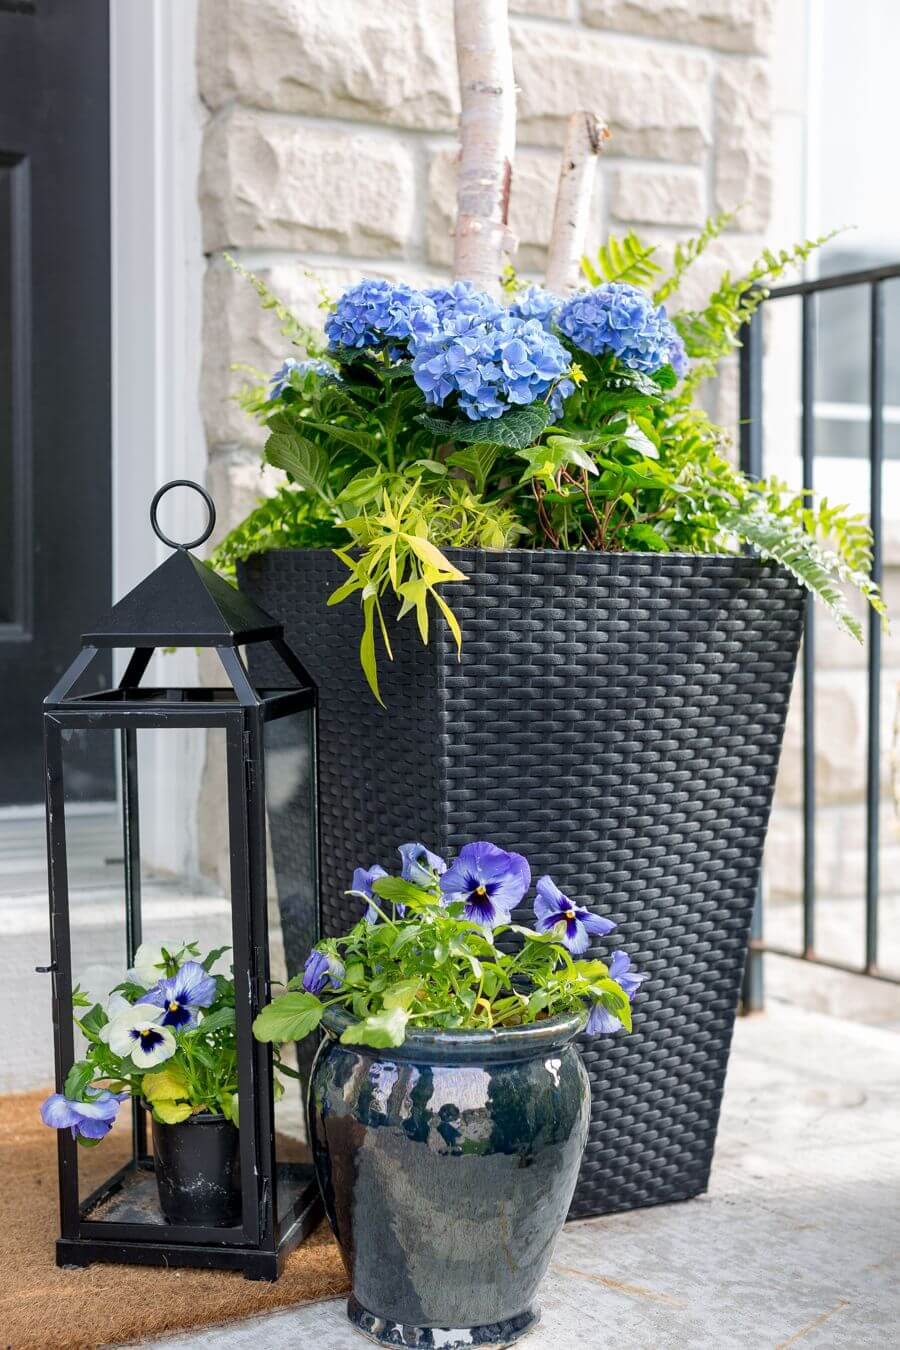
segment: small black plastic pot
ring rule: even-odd
[[[223,1116],[210,1113],[197,1113],[176,1124],[163,1124],[154,1118],[152,1124],[156,1179],[161,1210],[170,1224],[231,1227],[240,1221],[241,1195],[238,1128]]]

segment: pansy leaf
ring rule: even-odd
[[[428,413],[419,414],[415,419],[439,437],[464,444],[484,443],[503,446],[514,449],[522,449],[533,443],[545,428],[549,420],[550,410],[545,404],[537,403],[513,410],[496,419],[473,421],[464,416],[453,420],[436,417]]]
[[[144,1075],[141,1086],[142,1095],[147,1100],[153,1103],[166,1100],[174,1101],[186,1096],[188,1089],[187,1081],[180,1066],[170,1061],[162,1069]]]
[[[235,1009],[230,1007],[225,1007],[208,1014],[203,1015],[197,1030],[205,1035],[233,1026],[235,1022]]]
[[[82,1030],[89,1040],[96,1042],[100,1041],[100,1032],[109,1020],[104,1008],[97,1002],[89,1010],[79,1021]]]
[[[406,1027],[410,1015],[407,1010],[401,1007],[392,1007],[371,1015],[346,1028],[340,1039],[343,1044],[364,1044],[377,1048],[382,1048],[401,1045],[405,1039]]]
[[[415,978],[396,982],[384,993],[382,1001],[385,1009],[392,1009],[396,1008],[407,1009],[411,1006],[421,989],[422,985],[421,979]]]
[[[176,1102],[170,1099],[164,1099],[153,1103],[153,1116],[162,1123],[167,1124],[179,1123],[187,1119],[192,1113],[192,1108],[189,1102]]]
[[[431,902],[431,897],[420,888],[402,878],[386,876],[376,878],[371,886],[375,895],[396,904],[412,904],[421,905]]]
[[[260,1012],[253,1024],[254,1035],[261,1041],[278,1042],[303,1039],[318,1027],[324,1007],[313,994],[297,991],[279,996]]]
[[[209,952],[202,964],[204,969],[209,972],[217,960],[228,951],[230,950],[229,946],[225,946],[216,948]]]
[[[66,1078],[63,1091],[63,1095],[70,1100],[74,1101],[83,1099],[83,1093],[94,1077],[94,1066],[86,1061],[76,1061],[72,1066]]]

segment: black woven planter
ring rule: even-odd
[[[441,621],[424,648],[410,618],[400,626],[393,663],[381,662],[386,711],[376,706],[359,668],[360,612],[352,601],[328,610],[324,600],[347,572],[325,551],[278,551],[255,557],[240,569],[241,586],[286,624],[287,635],[319,684],[324,931],[336,934],[358,918],[358,906],[341,894],[356,865],[390,864],[394,846],[418,838],[439,852],[482,837],[527,854],[536,876],[548,870],[565,892],[617,921],[618,929],[597,951],[620,942],[649,977],[635,1000],[636,1034],[582,1042],[582,1052],[593,1090],[591,1133],[570,1216],[579,1217],[688,1198],[706,1189],[766,827],[802,623],[802,591],[785,572],[747,557],[453,550],[449,554],[469,579],[444,588],[464,628],[463,661]]]

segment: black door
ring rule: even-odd
[[[63,668],[77,653],[80,634],[109,603],[111,586],[109,71],[109,0],[0,0],[0,806],[38,802],[42,796],[40,704]],[[84,796],[106,799],[113,794],[112,767],[101,755],[84,784]]]

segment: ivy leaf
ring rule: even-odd
[[[266,1042],[283,1042],[303,1039],[317,1027],[322,1017],[323,1006],[315,995],[305,992],[290,992],[276,998],[258,1014],[253,1024],[254,1034],[258,1040]]]
[[[363,1044],[378,1048],[401,1045],[405,1041],[406,1027],[410,1015],[407,1010],[401,1007],[393,1007],[376,1014],[372,1014],[345,1029],[340,1039],[343,1044]]]
[[[443,439],[448,439],[465,444],[485,443],[516,449],[522,449],[532,444],[546,427],[551,412],[545,404],[532,404],[503,414],[500,418],[473,422],[465,416],[451,420],[439,418],[427,413],[419,414],[415,419]]]

